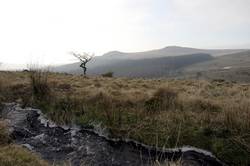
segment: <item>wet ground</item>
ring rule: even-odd
[[[159,165],[155,163],[163,163],[169,161],[179,161],[180,165],[187,166],[187,165],[196,166],[220,166],[224,164],[217,159],[210,153],[206,151],[190,147],[186,147],[173,149],[158,149],[141,144],[132,140],[128,140],[124,141],[120,140],[113,140],[101,135],[93,130],[80,127],[75,127],[59,126],[50,121],[37,109],[27,108],[23,109],[13,102],[5,105],[4,109],[1,112],[1,117],[7,122],[9,131],[10,131],[12,137],[16,143],[21,145],[36,153],[40,154],[42,158],[52,163],[59,163],[65,160],[73,166],[89,165],[94,166],[125,166],[129,165],[133,166],[150,165]]]

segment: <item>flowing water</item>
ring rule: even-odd
[[[23,109],[14,103],[5,104],[4,108],[1,112],[1,117],[6,121],[8,128],[15,143],[21,145],[38,154],[44,159],[52,163],[59,163],[63,161],[70,163],[73,166],[89,165],[98,166],[125,166],[129,165],[133,166],[150,165],[159,165],[159,163],[165,163],[164,166],[169,161],[175,161],[184,166],[218,166],[225,165],[217,159],[209,152],[199,149],[191,147],[185,147],[173,149],[163,149],[150,147],[132,140],[126,140],[110,139],[100,132],[90,129],[74,126],[76,127],[61,126],[57,125],[50,121],[37,109],[27,108]]]

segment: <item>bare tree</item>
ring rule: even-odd
[[[93,54],[91,55],[87,53],[83,52],[82,54],[78,54],[73,52],[71,54],[80,60],[81,63],[80,66],[83,70],[84,72],[84,76],[86,76],[86,73],[87,69],[86,64],[92,59],[94,55]]]

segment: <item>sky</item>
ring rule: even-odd
[[[35,63],[52,65],[70,63],[77,60],[68,52],[85,52],[94,53],[98,56],[110,51],[116,50],[127,52],[141,51],[159,48],[174,45],[201,48],[250,48],[250,0],[21,0],[0,0],[0,62],[4,63],[21,64],[28,64]]]

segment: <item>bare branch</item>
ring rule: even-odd
[[[82,54],[78,54],[73,52],[70,53],[82,62],[81,63],[80,67],[83,68],[84,72],[84,75],[86,75],[86,71],[87,69],[86,64],[90,61],[91,61],[94,56],[94,54],[91,55],[87,53],[83,52]]]

